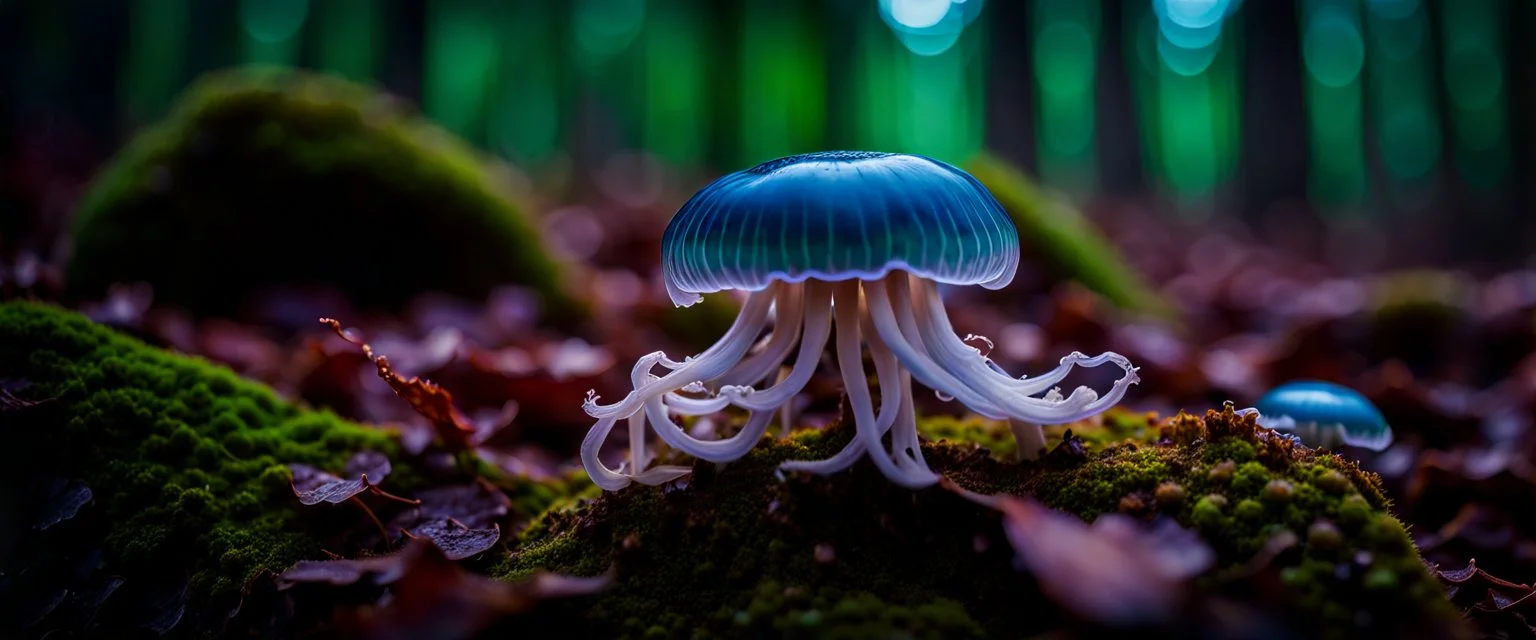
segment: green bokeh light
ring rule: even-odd
[[[1390,174],[1398,178],[1411,179],[1423,177],[1433,169],[1438,161],[1440,144],[1438,133],[1438,126],[1422,101],[1409,101],[1386,107],[1378,124],[1379,130],[1377,134],[1381,151],[1381,161]]]
[[[239,21],[245,36],[246,61],[250,62],[284,64],[292,64],[297,57],[298,41],[297,37],[305,22],[308,14],[309,4],[307,0],[241,0],[239,7]]]
[[[563,140],[562,108],[567,87],[561,80],[564,61],[549,54],[558,50],[561,7],[547,2],[516,3],[503,13],[499,32],[502,45],[495,75],[496,85],[488,135],[494,147],[515,161],[529,163],[545,161],[558,152]]]
[[[1502,60],[1487,42],[1482,40],[1462,40],[1449,47],[1445,55],[1445,80],[1450,97],[1458,107],[1470,110],[1484,108],[1502,97],[1504,76]]]
[[[1502,0],[1458,0],[1446,3],[1442,10],[1442,28],[1444,83],[1451,118],[1456,166],[1463,182],[1477,189],[1492,190],[1502,186],[1508,174],[1511,155],[1508,130],[1507,66],[1504,61],[1507,29],[1504,20],[1509,6]]]
[[[1433,59],[1426,44],[1429,25],[1429,13],[1414,1],[1388,5],[1373,0],[1364,16],[1367,37],[1369,109],[1378,161],[1386,174],[1388,192],[1400,207],[1412,209],[1422,206],[1427,188],[1432,187],[1442,153],[1440,112],[1434,96],[1435,84]]]
[[[1305,93],[1308,121],[1309,166],[1308,171],[1309,190],[1314,201],[1331,212],[1356,211],[1365,203],[1368,192],[1368,177],[1364,141],[1364,98],[1360,78],[1365,56],[1358,2],[1354,0],[1304,0],[1299,9],[1303,35],[1303,59],[1307,72]]]
[[[642,125],[642,141],[645,147],[671,163],[688,166],[700,164],[710,127],[710,112],[705,108],[709,86],[705,66],[708,54],[702,38],[700,16],[703,5],[692,0],[660,0],[653,2],[641,36],[644,60],[645,94],[644,121]]]
[[[580,56],[591,63],[616,54],[630,46],[639,34],[645,21],[646,0],[573,0],[572,5],[575,41]]]
[[[1303,38],[1304,61],[1308,72],[1318,83],[1330,87],[1342,87],[1355,81],[1360,75],[1364,62],[1364,44],[1357,20],[1338,7],[1326,6],[1315,11],[1307,20]]]
[[[1087,25],[1080,21],[1056,20],[1045,24],[1036,35],[1033,51],[1034,68],[1039,87],[1045,92],[1055,96],[1080,96],[1091,90],[1094,77],[1095,47],[1095,35],[1089,31]]]
[[[495,15],[489,6],[475,0],[439,0],[429,4],[427,16],[422,104],[425,112],[449,130],[476,143],[485,143],[485,123],[489,107],[490,88],[495,86],[501,37]]]
[[[1089,191],[1097,183],[1097,164],[1094,146],[1096,119],[1095,90],[1100,13],[1098,0],[1039,0],[1033,4],[1031,23],[1033,27],[1032,67],[1036,86],[1035,105],[1039,171],[1043,181],[1056,188],[1079,194]]]
[[[818,3],[800,4],[792,3],[748,2],[743,5],[740,81],[740,125],[738,129],[741,165],[749,165],[775,158],[817,150],[823,143],[826,127],[827,100],[824,44],[813,27],[813,15],[806,7],[817,7]]]

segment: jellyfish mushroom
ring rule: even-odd
[[[663,277],[673,303],[686,308],[714,291],[739,290],[749,293],[734,324],[717,343],[698,355],[677,362],[659,351],[640,358],[630,374],[634,389],[620,401],[604,405],[590,392],[584,408],[597,421],[584,440],[580,456],[595,484],[613,492],[631,483],[662,484],[690,472],[689,466],[649,466],[646,425],[668,446],[699,459],[723,463],[745,456],[766,432],[775,414],[806,387],[831,341],[855,424],[855,438],[831,459],[784,461],[780,470],[828,474],[847,469],[867,454],[888,479],[911,489],[933,485],[940,478],[926,464],[919,445],[912,393],[913,380],[991,419],[1008,420],[1031,455],[1045,446],[1041,425],[1077,421],[1113,407],[1138,380],[1135,367],[1120,354],[1068,354],[1054,370],[1034,378],[1014,378],[953,332],[938,287],[942,284],[1002,289],[1013,279],[1020,256],[1017,228],[988,190],[965,171],[923,156],[870,152],[820,152],[778,159],[722,177],[693,196],[672,218],[663,235]],[[686,432],[672,417],[710,415],[730,407],[748,411],[745,425],[731,437],[701,440]],[[1094,367],[1114,363],[1125,372],[1103,396],[1084,386],[1063,397],[1058,385],[1075,366]],[[602,445],[619,420],[627,420],[631,456],[618,470],[610,469],[597,456]],[[872,360],[881,397],[877,412],[862,359],[866,351]],[[789,362],[789,375],[774,375]]]
[[[1261,397],[1254,407],[1241,411],[1258,415],[1256,422],[1262,427],[1293,434],[1309,447],[1331,448],[1346,445],[1374,451],[1385,450],[1393,441],[1393,433],[1380,411],[1367,399],[1355,390],[1334,383],[1312,380],[1298,380],[1279,385]]]

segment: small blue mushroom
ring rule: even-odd
[[[1368,400],[1355,390],[1329,382],[1304,380],[1290,382],[1275,388],[1263,396],[1253,409],[1259,414],[1258,424],[1267,428],[1291,432],[1310,446],[1330,449],[1346,445],[1377,451],[1387,448],[1393,440],[1393,434],[1380,411]]]
[[[634,482],[659,485],[688,473],[689,466],[649,466],[645,434],[647,422],[665,444],[700,459],[723,463],[746,455],[812,377],[837,326],[835,352],[855,421],[856,437],[845,449],[827,460],[784,462],[782,470],[828,474],[849,468],[866,453],[888,478],[910,488],[929,486],[940,478],[925,465],[919,445],[911,392],[912,379],[990,418],[1010,420],[1028,458],[1045,445],[1039,426],[1076,421],[1113,407],[1138,380],[1135,368],[1120,354],[1067,354],[1057,368],[1037,378],[1014,378],[952,331],[937,284],[1004,287],[1013,279],[1019,260],[1019,241],[1014,223],[984,186],[961,169],[926,157],[874,152],[821,152],[778,159],[721,178],[697,193],[672,218],[663,236],[663,274],[670,297],[679,306],[692,305],[708,293],[726,290],[750,291],[735,324],[712,348],[679,362],[659,352],[642,357],[631,372],[634,390],[619,402],[601,406],[590,392],[584,410],[597,421],[581,446],[584,467],[597,485],[612,492]],[[672,415],[709,415],[733,406],[750,412],[745,426],[734,436],[718,440],[695,439],[675,422]],[[1123,368],[1124,374],[1104,396],[1084,386],[1064,398],[1057,385],[1075,366],[1096,367],[1108,362]],[[610,470],[597,457],[602,444],[619,420],[628,420],[630,456],[624,468]],[[862,363],[866,350],[874,365],[881,398],[877,414]],[[792,362],[787,376],[776,377],[785,362]],[[891,431],[890,451],[881,438]]]

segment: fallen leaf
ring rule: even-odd
[[[1083,619],[1109,626],[1127,626],[1163,622],[1176,616],[1188,595],[1187,581],[1211,567],[1216,557],[1197,535],[1168,520],[1151,529],[1126,514],[1102,514],[1091,526],[1075,516],[1049,509],[1032,501],[1003,496],[997,506],[1003,512],[1005,533],[1023,564],[1038,581],[1043,592],[1060,605]]]
[[[415,493],[414,497],[420,501],[419,505],[398,515],[393,522],[396,527],[409,528],[426,521],[453,519],[471,528],[483,528],[495,523],[509,513],[511,501],[500,489],[482,480],[468,484],[433,488]]]
[[[359,347],[368,358],[374,362],[379,376],[387,383],[395,393],[432,424],[444,445],[454,450],[463,450],[473,447],[477,431],[469,419],[453,404],[452,395],[440,386],[415,376],[407,379],[394,370],[385,356],[374,354],[370,346],[342,327],[337,320],[322,317],[319,321],[329,326],[343,339]]]
[[[405,564],[413,559],[414,552],[408,549],[396,553],[355,559],[315,560],[300,561],[278,576],[278,589],[286,589],[298,583],[323,583],[341,586],[354,584],[371,575],[371,582],[378,585],[388,584],[399,578],[405,570]]]
[[[432,541],[446,556],[449,560],[458,560],[477,555],[493,547],[500,538],[500,526],[495,524],[485,528],[470,528],[455,519],[448,518],[428,521],[415,527],[415,531],[403,530],[408,537],[414,539],[426,538]]]
[[[379,640],[430,638],[445,640],[475,636],[502,618],[532,610],[540,601],[595,593],[612,585],[613,572],[589,578],[564,576],[540,572],[521,582],[502,582],[465,571],[429,542],[413,541],[401,555],[411,555],[405,571],[392,587],[392,596],[382,605],[354,611],[341,625],[346,636]]]
[[[355,454],[350,458],[345,468],[346,473],[350,476],[355,475],[366,478],[371,484],[379,484],[392,470],[391,463],[383,453],[375,451],[363,451]]]
[[[348,500],[365,491],[370,491],[383,496],[406,502],[414,502],[377,489],[377,483],[391,472],[390,461],[380,452],[364,451],[354,455],[346,465],[346,479],[306,464],[296,463],[288,465],[292,473],[292,488],[302,504],[309,506],[323,502],[340,503]]]
[[[32,526],[38,530],[45,530],[64,521],[74,518],[85,505],[93,500],[92,490],[79,480],[65,480],[61,478],[56,480],[39,516]]]
[[[0,413],[11,411],[18,411],[32,408],[52,401],[57,398],[46,398],[38,400],[25,399],[15,394],[31,386],[28,382],[21,380],[6,380],[0,379]]]

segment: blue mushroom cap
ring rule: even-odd
[[[1309,445],[1330,448],[1343,444],[1378,451],[1386,448],[1392,442],[1392,431],[1379,410],[1368,400],[1353,389],[1322,381],[1295,381],[1276,387],[1261,398],[1254,407],[1260,412],[1259,424],[1266,427],[1293,432]]]
[[[872,152],[831,151],[798,155],[774,160],[720,178],[697,193],[672,218],[663,236],[663,271],[670,296],[678,306],[692,305],[702,294],[729,289],[761,290],[774,281],[877,279],[898,268],[942,283],[1002,288],[1012,281],[1019,261],[1019,239],[1015,224],[988,190],[971,175],[951,165],[922,156]]]

